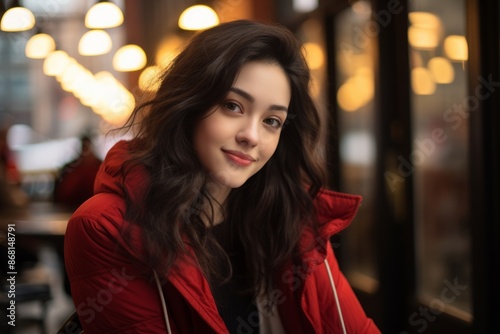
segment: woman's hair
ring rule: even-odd
[[[201,164],[193,147],[193,132],[197,124],[208,112],[223,102],[243,65],[252,61],[261,61],[279,65],[289,79],[291,94],[288,116],[275,153],[264,167],[239,188],[232,190],[227,198],[225,220],[230,222],[234,233],[245,250],[245,256],[254,291],[270,291],[272,281],[285,263],[296,256],[298,240],[302,230],[308,225],[315,227],[313,199],[324,182],[325,172],[322,162],[314,154],[320,135],[320,118],[316,107],[309,93],[310,75],[298,41],[289,30],[280,26],[241,20],[222,24],[196,34],[183,51],[174,60],[162,76],[160,88],[152,99],[136,108],[126,126],[135,129],[135,142],[130,163],[145,165],[149,178],[144,200],[128,205],[127,218],[143,228],[148,264],[162,272],[169,271],[180,256],[190,255],[189,249],[194,251],[198,263],[208,277],[217,277],[215,261],[222,255],[228,257],[214,239],[201,217],[210,197],[207,187],[208,173]]]

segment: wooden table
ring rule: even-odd
[[[6,231],[10,223],[14,226],[16,235],[21,236],[38,236],[44,238],[51,237],[60,238],[64,236],[66,229],[67,223],[74,210],[67,207],[62,206],[49,202],[36,202],[29,204],[26,208],[4,209],[0,210],[0,231]]]

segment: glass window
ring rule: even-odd
[[[310,89],[316,104],[321,114],[322,120],[322,125],[325,126],[322,133],[326,135],[327,113],[326,68],[326,57],[325,35],[324,28],[320,20],[312,18],[302,23],[295,33],[298,38],[303,44],[303,52],[311,74],[311,84]],[[326,138],[321,138],[322,144],[318,145],[318,153],[322,156],[327,153],[324,151]]]
[[[363,203],[359,210],[354,222],[343,235],[341,247],[346,247],[345,273],[353,285],[368,292],[374,291],[377,287],[376,256],[376,248],[374,244],[373,200],[375,180],[374,176],[376,155],[374,119],[374,74],[375,44],[374,37],[370,30],[371,6],[367,1],[359,1],[337,15],[333,28],[336,48],[336,96],[338,115],[338,133],[340,153],[340,190],[349,193],[363,195]]]
[[[417,288],[420,300],[432,307],[470,317],[471,306],[470,261],[469,199],[468,178],[469,158],[468,143],[469,139],[468,124],[469,112],[478,107],[478,96],[467,96],[467,70],[468,50],[465,35],[466,29],[465,0],[449,0],[439,1],[424,0],[410,2],[408,35],[410,59],[411,83],[412,151],[409,157],[399,157],[399,173],[404,177],[412,175],[414,179],[414,201],[416,244]]]

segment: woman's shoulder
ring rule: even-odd
[[[85,274],[120,263],[127,263],[137,257],[140,250],[139,236],[140,232],[136,225],[128,223],[124,218],[125,206],[123,199],[115,195],[103,193],[95,195],[80,206],[73,214],[69,220],[65,235],[65,259],[69,270]],[[81,271],[81,266],[86,263],[93,264],[86,270]]]
[[[108,248],[109,249],[116,249],[117,244],[132,251],[138,242],[140,234],[140,230],[137,225],[129,223],[125,218],[126,205],[124,199],[116,195],[109,193],[101,193],[95,195],[80,206],[73,214],[69,220],[65,235],[67,249],[84,246],[91,250]]]
[[[82,204],[72,215],[68,223],[68,228],[72,228],[74,224],[95,225],[102,229],[111,231],[123,228],[123,225],[126,224],[125,219],[125,210],[126,208],[124,199],[112,193],[100,193],[95,195]]]

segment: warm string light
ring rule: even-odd
[[[437,88],[436,84],[449,84],[453,82],[455,78],[455,71],[451,62],[464,62],[468,60],[468,46],[465,36],[457,35],[451,35],[446,37],[442,41],[443,27],[441,21],[437,15],[427,12],[411,12],[409,15],[410,26],[408,30],[408,42],[420,60],[417,62],[413,62],[413,68],[411,72],[411,85],[413,92],[417,95],[430,95],[434,94]],[[436,55],[436,50],[442,42],[444,56],[440,56]],[[423,59],[430,51],[430,56],[426,66]]]
[[[438,46],[442,29],[442,25],[440,19],[434,14],[426,12],[411,12],[409,15],[410,26],[408,30],[408,41],[411,46],[416,49],[434,49]]]
[[[182,38],[177,35],[173,34],[172,35],[166,36],[160,43],[157,49],[155,57],[155,61],[158,66],[162,68],[167,68],[173,60],[179,53],[182,48],[184,41]]]
[[[188,30],[197,30],[206,29],[218,25],[220,22],[219,18],[216,12],[211,8],[207,6],[203,5],[196,5],[188,8],[180,15],[179,19],[178,24],[181,29]]]
[[[33,36],[26,49],[26,55],[31,58],[44,59],[43,70],[46,75],[55,77],[63,89],[71,93],[80,100],[82,104],[89,107],[107,121],[117,124],[127,119],[135,105],[135,100],[132,94],[108,72],[100,72],[95,75],[62,50],[55,50],[55,43],[49,35],[40,33]],[[107,1],[100,1],[90,8],[85,19],[85,26],[91,29],[82,36],[77,49],[81,55],[90,56],[102,55],[112,50],[112,39],[104,29],[118,26],[123,23],[123,14],[119,7]],[[216,12],[208,6],[191,6],[179,18],[179,25],[182,29],[189,30],[205,29],[216,25],[220,22]],[[146,54],[138,45],[125,45],[118,49],[113,58],[113,68],[118,71],[135,71],[144,68],[147,62]],[[139,79],[139,85],[142,90],[153,92],[157,90],[159,85],[159,80],[163,67],[167,65],[178,51],[178,44],[167,56],[164,52],[161,64],[144,69]],[[321,61],[314,52],[315,48],[311,47],[309,52],[321,65]],[[109,19],[106,24],[104,19]]]
[[[90,30],[84,34],[81,38],[78,46],[78,50],[81,55],[88,56],[93,56],[105,54],[111,50],[112,46],[112,41],[110,35],[106,31],[102,30]]]
[[[321,47],[318,43],[314,43],[310,42],[309,43],[305,43],[303,46],[305,54],[305,58],[310,69],[313,70],[320,69],[324,64],[324,55],[323,51]]]
[[[420,95],[433,95],[436,89],[436,84],[433,78],[431,72],[427,68],[423,67],[416,67],[411,70],[411,86],[415,94]]]
[[[130,44],[121,47],[114,55],[112,64],[114,69],[118,71],[124,72],[135,71],[142,69],[146,65],[147,61],[146,55],[142,48],[137,45]]]
[[[37,59],[43,59],[47,57],[51,52],[55,50],[56,44],[53,38],[49,35],[45,33],[38,33],[34,35],[27,41],[25,49],[25,53],[28,58]]]
[[[373,99],[374,93],[374,77],[373,70],[368,67],[359,67],[356,71],[354,75],[350,77],[342,84],[337,92],[337,102],[342,109],[349,112],[355,111],[367,104]]]
[[[44,59],[50,53],[56,49],[56,43],[52,37],[47,34],[41,33],[32,36],[26,43],[25,53],[27,58],[40,59]]]
[[[132,93],[109,72],[104,71],[94,74],[76,61],[65,52],[61,50],[57,50],[52,52],[45,58],[43,66],[44,73],[49,76],[54,76],[61,85],[62,89],[72,94],[79,99],[80,103],[90,108],[107,122],[117,125],[123,124],[128,118],[132,112],[135,106],[135,99]]]
[[[100,72],[95,75],[62,50],[48,52],[45,58],[43,66],[44,73],[49,76],[54,76],[61,85],[62,89],[73,94],[84,105],[90,108],[107,122],[114,124],[123,124],[129,116],[135,106],[135,99],[132,93],[127,90],[110,72]],[[109,2],[99,2],[88,11],[85,21],[86,26],[92,28],[81,37],[78,46],[78,52],[84,56],[95,56],[108,53],[112,48],[112,40],[109,34],[101,29],[115,27],[123,23],[123,14],[117,6]],[[145,66],[145,53],[140,47],[128,45],[118,50],[114,58],[114,62],[118,70],[126,71],[139,69]]]
[[[56,76],[60,74],[64,69],[68,65],[72,58],[64,51],[60,50],[57,50],[50,53],[45,59],[43,65],[43,73],[48,76]]]
[[[452,60],[457,61],[468,61],[468,45],[465,36],[457,35],[451,35],[445,38],[444,45],[444,49],[446,56]]]
[[[142,91],[149,92],[155,92],[159,89],[161,72],[162,70],[160,66],[154,65],[148,67],[143,70],[139,78],[139,82],[138,83],[139,87]]]
[[[91,30],[87,32],[81,37],[78,48],[80,54],[86,56],[94,56],[108,53],[112,48],[112,40],[108,33],[101,29],[113,28],[121,25],[124,20],[123,14],[120,8],[115,4],[109,1],[103,1],[99,1],[89,9],[85,17],[85,26]]]
[[[8,32],[17,32],[24,31],[32,29],[35,25],[36,20],[32,12],[28,9],[24,7],[20,6],[19,1],[14,1],[12,7],[5,11],[1,19],[0,26],[0,30]]]
[[[103,2],[99,2],[92,6],[87,13],[85,19],[85,26],[90,29],[103,29],[115,27],[119,26],[123,23],[124,19],[123,14],[121,10],[118,6],[110,2],[107,1]]]
[[[439,84],[448,84],[453,82],[454,78],[454,70],[452,65],[448,59],[444,57],[435,57],[430,59],[427,66],[431,73],[433,77],[435,82]]]

